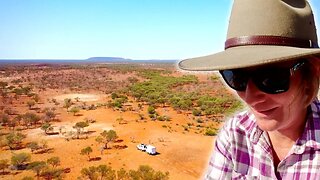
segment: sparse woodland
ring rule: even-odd
[[[128,148],[129,143],[135,143],[135,138],[130,136],[131,142],[125,142],[115,129],[99,131],[89,129],[102,122],[84,115],[108,110],[120,114],[113,120],[116,125],[125,127],[131,123],[140,123],[157,122],[162,123],[161,127],[171,133],[193,134],[201,136],[215,136],[218,130],[218,125],[223,122],[225,116],[242,108],[242,104],[229,93],[224,88],[215,74],[197,76],[193,74],[184,75],[175,71],[173,66],[169,64],[147,65],[128,64],[124,65],[110,64],[83,64],[81,65],[34,65],[4,66],[0,67],[0,178],[9,179],[17,176],[21,179],[68,179],[68,174],[73,171],[73,166],[66,165],[63,159],[54,154],[62,147],[54,147],[49,145],[48,138],[53,137],[60,137],[67,143],[91,141],[87,145],[77,147],[78,151],[74,153],[89,164],[77,171],[77,179],[169,179],[171,175],[168,171],[159,171],[148,165],[140,164],[138,168],[114,167],[109,164],[104,164],[101,159]],[[96,103],[87,103],[80,98],[57,100],[54,95],[70,93],[94,93],[104,95],[106,98]],[[44,138],[29,139],[30,133],[40,129]],[[175,117],[170,116],[169,111],[185,117],[184,121],[176,122]],[[66,119],[77,119],[71,123],[69,128],[58,124],[65,123]],[[126,118],[126,113],[136,113],[134,121]],[[161,137],[158,142],[166,142]]]

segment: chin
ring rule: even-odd
[[[273,119],[261,118],[257,118],[257,124],[261,130],[266,131],[274,131],[278,129],[280,125],[279,122]]]

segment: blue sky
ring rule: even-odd
[[[90,57],[103,56],[121,57],[135,59],[180,59],[210,54],[223,50],[231,4],[232,0],[0,0],[0,59],[85,59]],[[311,0],[315,13],[318,29],[320,28],[320,0]]]

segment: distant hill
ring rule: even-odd
[[[174,63],[178,61],[176,60],[163,60],[157,59],[143,60],[139,60],[129,59],[118,57],[93,57],[86,59],[86,61],[97,62],[115,63]]]
[[[145,63],[149,64],[160,63],[167,63],[172,64],[177,62],[177,60],[162,60],[158,59],[142,60],[137,60],[129,59],[118,57],[91,57],[87,59],[78,60],[80,59],[75,60],[69,59],[62,60],[64,59],[0,59],[0,65],[3,64],[71,64],[78,63],[76,64],[83,63],[132,63]]]
[[[84,60],[88,61],[101,62],[119,62],[119,61],[123,62],[132,61],[132,59],[127,59],[119,57],[91,57],[87,59]]]

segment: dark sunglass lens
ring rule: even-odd
[[[239,70],[222,70],[220,72],[226,83],[232,88],[238,91],[245,91],[247,84],[248,80],[248,76],[243,72],[242,72]]]
[[[257,87],[261,90],[267,93],[272,94],[276,94],[284,92],[288,90],[289,89],[290,79],[290,71],[285,69],[272,69],[268,70],[265,70],[260,72],[253,77],[253,80]]]

